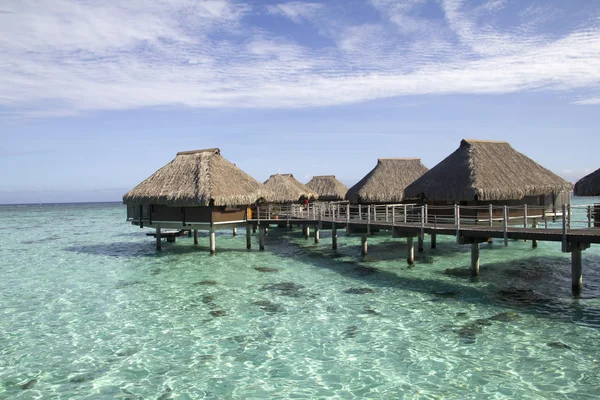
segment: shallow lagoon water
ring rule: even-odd
[[[300,230],[271,229],[266,239],[266,253],[255,250],[246,251],[244,234],[234,238],[229,230],[217,233],[217,256],[208,255],[208,237],[201,234],[199,246],[193,246],[192,238],[178,238],[177,243],[163,243],[163,252],[156,252],[146,230],[125,223],[125,206],[118,204],[0,206],[0,399],[60,398],[91,399],[116,398],[183,399],[322,398],[425,399],[473,398],[568,399],[597,398],[600,381],[600,246],[593,246],[583,253],[584,290],[581,300],[570,297],[570,255],[561,253],[559,243],[542,243],[534,250],[529,242],[511,241],[507,249],[500,241],[481,247],[481,277],[474,281],[469,277],[470,247],[456,245],[454,237],[438,237],[438,248],[416,254],[416,267],[406,267],[406,242],[383,233],[369,237],[369,256],[360,258],[360,238],[340,234],[338,252],[331,251],[328,231],[321,232],[321,245],[302,238]],[[575,199],[587,203],[598,199]]]

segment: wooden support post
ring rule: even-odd
[[[504,240],[504,246],[507,247],[508,245],[508,212],[506,204],[503,209],[503,220]]]
[[[156,248],[157,250],[161,250],[161,231],[160,226],[157,226],[156,231]]]
[[[215,231],[214,227],[211,227],[210,230],[210,254],[213,255],[216,253],[216,244]]]
[[[571,247],[572,263],[571,267],[572,277],[572,292],[575,297],[577,297],[581,294],[582,288],[582,247],[580,243],[575,242],[571,243]]]
[[[538,240],[536,239],[532,239],[532,248],[537,248],[538,246]],[[534,219],[532,223],[532,228],[535,229],[537,228],[537,221]]]
[[[233,237],[236,237],[237,235],[237,229],[235,226],[233,229]]]
[[[456,233],[456,241],[459,242],[460,240],[460,207],[459,205],[455,205],[455,213]]]
[[[493,226],[493,205],[491,204],[489,204],[489,225],[490,227]]]
[[[527,204],[524,204],[524,214],[523,216],[524,228],[527,228],[527,218],[528,213]]]
[[[188,230],[187,233],[188,237],[190,237],[191,239],[192,235],[192,230]]]
[[[368,247],[367,239],[367,235],[366,233],[361,236],[361,252],[362,256],[366,256],[367,255]]]
[[[314,227],[315,232],[314,233],[314,240],[315,244],[318,244],[320,240],[320,229],[319,224],[316,224]]]
[[[336,250],[337,248],[337,227],[335,222],[333,223],[332,224],[332,249]]]
[[[475,276],[479,276],[480,255],[480,251],[479,242],[475,241],[471,244],[471,275],[475,277]]]
[[[264,251],[265,249],[265,228],[264,226],[260,226],[259,229],[259,249],[260,251]]]
[[[346,206],[346,234],[349,234],[350,230],[350,204],[349,202]]]
[[[304,228],[305,229],[304,233],[305,239],[309,239],[310,233],[310,227],[307,225],[305,225]]]
[[[414,258],[415,260],[414,253],[414,239],[412,236],[408,236],[410,237],[407,237],[407,262],[409,266],[414,266]]]
[[[431,236],[431,247],[432,249],[436,249],[436,248],[437,242],[436,244],[437,235],[436,233],[432,233]]]
[[[567,222],[565,212],[566,214],[566,206],[564,203],[562,206],[562,252],[568,252],[568,250],[567,245],[568,247],[567,238]]]
[[[257,227],[258,226],[254,225],[252,227],[252,232],[253,234],[256,233],[257,229]]]
[[[423,250],[423,241],[425,233],[425,220],[427,211],[426,204],[425,206],[421,206],[421,231],[419,237],[420,238],[419,245],[419,251],[422,252]]]
[[[419,234],[418,237],[418,252],[423,252],[424,250],[424,246],[423,241],[424,239],[422,234]]]
[[[198,245],[198,230],[196,229],[193,230],[194,245]]]
[[[250,251],[252,242],[251,241],[251,227],[250,225],[246,225],[246,246],[249,251]]]

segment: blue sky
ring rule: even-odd
[[[458,147],[461,138],[508,140],[515,148],[572,182],[599,167],[600,137],[600,3],[594,0],[550,1],[502,0],[354,0],[321,2],[149,0],[108,1],[62,0],[10,0],[0,3],[0,139],[0,203],[114,200],[173,158],[179,150],[219,147],[224,156],[261,181],[276,172],[291,172],[303,182],[318,174],[334,174],[348,185],[357,181],[375,165],[377,157],[420,157],[431,168]]]

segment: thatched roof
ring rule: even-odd
[[[305,186],[317,193],[320,200],[327,201],[335,201],[344,200],[348,189],[343,183],[336,179],[334,175],[326,175],[322,176],[314,176]]]
[[[574,189],[574,194],[577,196],[600,196],[600,168],[592,173],[582,178],[575,184]]]
[[[316,198],[319,196],[313,191],[294,178],[292,174],[273,174],[264,183],[265,187],[273,192],[274,192],[273,202],[278,203],[285,203],[298,201],[301,197]]]
[[[427,169],[418,158],[390,158],[388,159],[379,159],[375,168],[371,171],[348,191],[346,198],[353,203],[392,203],[404,201],[404,188],[425,173]]]
[[[179,152],[173,160],[124,195],[123,202],[129,204],[162,204],[172,206],[208,206],[212,201],[215,206],[252,204],[260,198],[265,198],[269,200],[272,195],[262,184],[222,157],[219,149],[207,149],[203,150]]]
[[[496,141],[470,140],[464,139],[457,150],[406,188],[405,195],[411,197],[423,197],[432,201],[470,201],[517,200],[527,196],[543,195],[571,190],[572,184],[566,181],[511,147],[509,143]]]

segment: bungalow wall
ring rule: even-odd
[[[127,219],[136,225],[140,225],[140,216],[144,224],[150,224],[158,222],[179,222],[183,225],[193,223],[215,224],[231,222],[244,221],[247,219],[247,206],[231,207],[208,206],[192,207],[175,207],[164,205],[153,205],[151,204],[137,205],[127,204]]]

